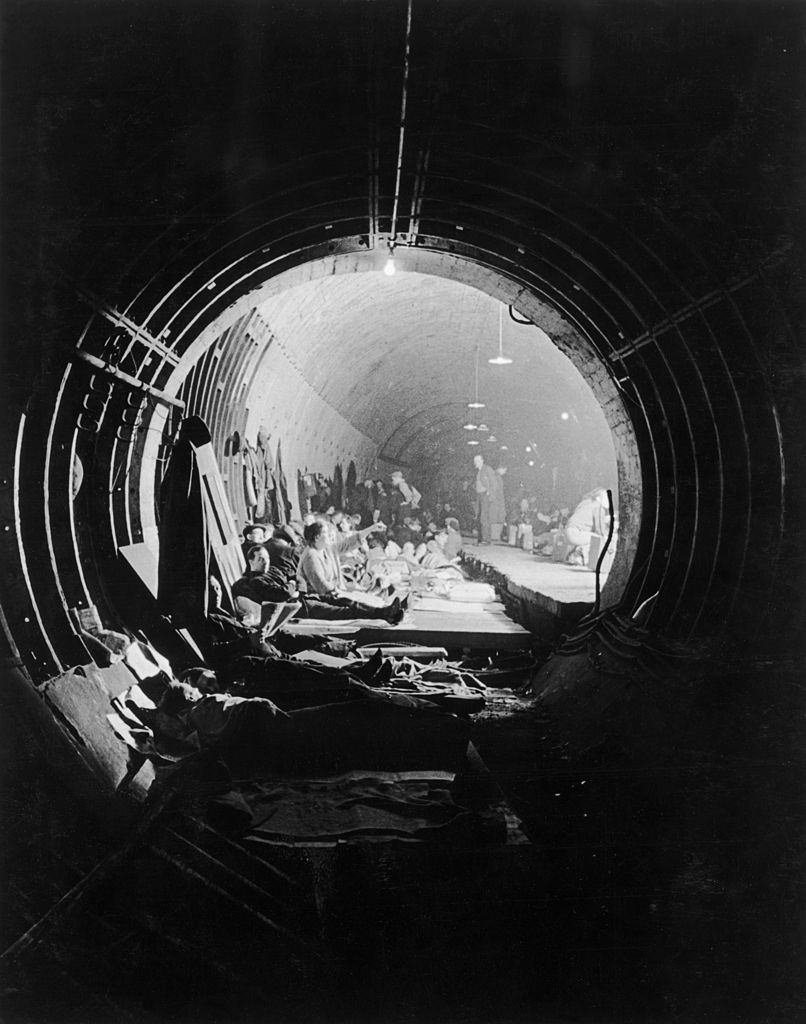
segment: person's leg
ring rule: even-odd
[[[361,591],[352,591],[348,592],[340,592],[338,596],[354,604],[369,608],[383,608],[387,604],[386,600],[377,594],[373,594]]]
[[[382,608],[373,608],[358,604],[345,598],[337,598],[338,603],[333,603],[319,599],[306,597],[302,602],[302,608],[298,614],[299,618],[311,618],[327,620],[345,620],[357,618],[375,618],[390,621],[390,617],[394,617],[392,606],[386,606]]]
[[[587,564],[588,556],[592,534],[591,531],[583,530],[569,525],[566,529],[566,539],[571,547],[569,554],[569,558],[574,553],[574,549],[578,550],[582,560],[581,564]]]
[[[233,664],[231,674],[234,679],[242,679],[246,687],[248,696],[259,696],[271,698],[274,694],[283,694],[289,691],[322,693],[324,698],[335,692],[347,692],[350,682],[343,674],[332,669],[326,669],[295,660],[265,656],[259,657],[247,656],[239,659]]]
[[[489,502],[482,500],[480,508],[480,543],[485,544],[490,542],[491,533],[490,508]]]

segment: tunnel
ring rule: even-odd
[[[752,680],[737,699],[759,699],[769,674],[800,669],[806,613],[803,583],[804,506],[802,205],[804,26],[802,5],[467,2],[193,3],[81,3],[7,4],[4,11],[4,391],[0,494],[3,528],[3,631],[7,671],[34,690],[87,658],[71,610],[95,606],[110,628],[131,628],[127,552],[156,546],[159,486],[183,416],[200,415],[208,425],[236,524],[245,522],[236,480],[226,474],[232,437],[270,436],[294,505],[298,478],[308,471],[383,475],[400,467],[437,480],[471,462],[463,423],[481,364],[492,435],[512,453],[564,426],[559,416],[573,406],[597,440],[603,483],[616,494],[620,519],[616,557],[601,604],[628,618],[652,597],[645,625],[666,642]],[[500,337],[514,366],[489,368]]]

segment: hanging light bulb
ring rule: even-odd
[[[475,383],[474,400],[467,405],[468,408],[473,409],[480,409],[485,407],[485,404],[479,401],[478,373],[479,359],[479,347],[477,344],[475,354]]]
[[[499,352],[497,357],[487,359],[489,363],[495,365],[507,365],[513,363],[512,359],[503,355],[502,346],[503,322],[503,305],[499,303]]]

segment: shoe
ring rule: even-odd
[[[395,598],[391,604],[384,611],[384,618],[393,625],[399,624],[402,620],[404,616],[404,610],[399,599]]]
[[[368,683],[376,677],[383,664],[383,658],[379,647],[374,654],[365,662],[361,665],[356,667],[350,666],[349,671],[363,682]]]

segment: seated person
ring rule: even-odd
[[[214,576],[209,576],[207,611],[199,637],[194,632],[194,638],[203,642],[237,643],[242,653],[266,655],[282,658],[305,651],[316,651],[342,657],[350,656],[355,650],[354,642],[325,635],[309,634],[305,636],[287,632],[281,628],[272,635],[270,643],[258,629],[247,627],[222,606],[223,591],[219,580]]]
[[[412,537],[412,533],[410,525],[411,521],[410,517],[405,517],[400,525],[395,526],[390,532],[392,538],[399,548],[403,548],[405,544],[411,542]]]
[[[296,580],[288,578],[279,568],[271,566],[268,552],[264,546],[256,546],[249,551],[248,569],[245,575],[233,584],[232,594],[239,611],[243,611],[245,606],[238,603],[240,598],[246,598],[254,603],[300,601],[302,607],[297,617],[336,620],[358,618],[379,618],[396,625],[402,620],[404,609],[396,598],[391,604],[380,607],[369,607],[338,595],[300,594]]]
[[[367,559],[368,565],[372,561],[381,561],[386,557],[385,550],[387,539],[385,533],[377,532],[370,535],[366,540],[368,551]]]
[[[298,573],[298,581],[305,586],[309,593],[320,597],[335,598],[346,597],[344,576],[342,570],[340,556],[358,548],[365,538],[384,530],[384,525],[380,522],[374,523],[365,529],[348,535],[330,535],[327,523],[315,522],[305,528],[305,539],[306,545],[302,552]]]
[[[298,672],[301,663],[290,659],[289,655],[305,650],[320,650],[340,656],[348,652],[342,643],[333,648],[327,638],[316,636],[299,637],[279,631],[268,641],[259,629],[246,626],[224,609],[221,603],[222,593],[221,585],[216,577],[210,576],[208,592],[208,610],[203,620],[190,624],[189,629],[207,663],[217,675],[223,687],[240,677],[240,666],[247,662],[254,668],[254,662],[259,661],[265,671],[271,670],[270,674],[294,681],[308,678],[307,674]]]
[[[383,573],[385,562],[387,557],[385,549],[386,539],[384,533],[374,533],[367,538],[367,553],[363,581],[369,587]]]
[[[552,554],[554,539],[552,531],[558,529],[559,515],[547,514],[538,511],[534,516],[533,537],[533,551],[544,554]]]
[[[452,517],[445,518],[446,539],[443,545],[443,553],[448,560],[452,561],[458,557],[462,550],[462,539],[459,527],[459,523],[457,519]]]
[[[572,564],[587,565],[591,539],[594,534],[602,537],[607,534],[609,518],[607,493],[604,488],[598,487],[587,493],[573,511],[565,527],[565,533],[570,549],[565,560]]]
[[[372,685],[381,665],[357,661],[341,669],[308,664],[289,656],[305,651],[317,651],[344,658],[351,655],[354,645],[347,641],[321,636],[300,636],[279,630],[268,640],[259,628],[248,628],[221,606],[222,587],[216,577],[210,576],[208,593],[208,610],[204,620],[192,625],[191,632],[213,673],[207,673],[215,684],[210,692],[219,692],[233,689],[245,696],[328,694],[330,700],[336,692],[343,693],[351,678]]]
[[[453,564],[446,556],[444,552],[439,546],[436,540],[429,540],[426,545],[426,551],[421,560],[422,568],[433,569],[444,568]]]
[[[266,540],[269,532],[262,524],[247,524],[243,529],[242,534],[243,540],[241,546],[245,561],[247,558],[249,549],[256,544],[263,544]]]
[[[416,516],[412,516],[409,521],[408,525],[411,533],[410,539],[416,550],[424,540],[422,527],[420,519]]]
[[[274,528],[273,537],[264,544],[269,554],[270,564],[279,569],[288,577],[294,577],[297,572],[301,550],[301,545],[293,530],[286,526],[279,526]]]
[[[411,567],[416,569],[420,568],[420,563],[417,557],[413,543],[411,541],[407,541],[402,546],[400,557],[406,561]]]

